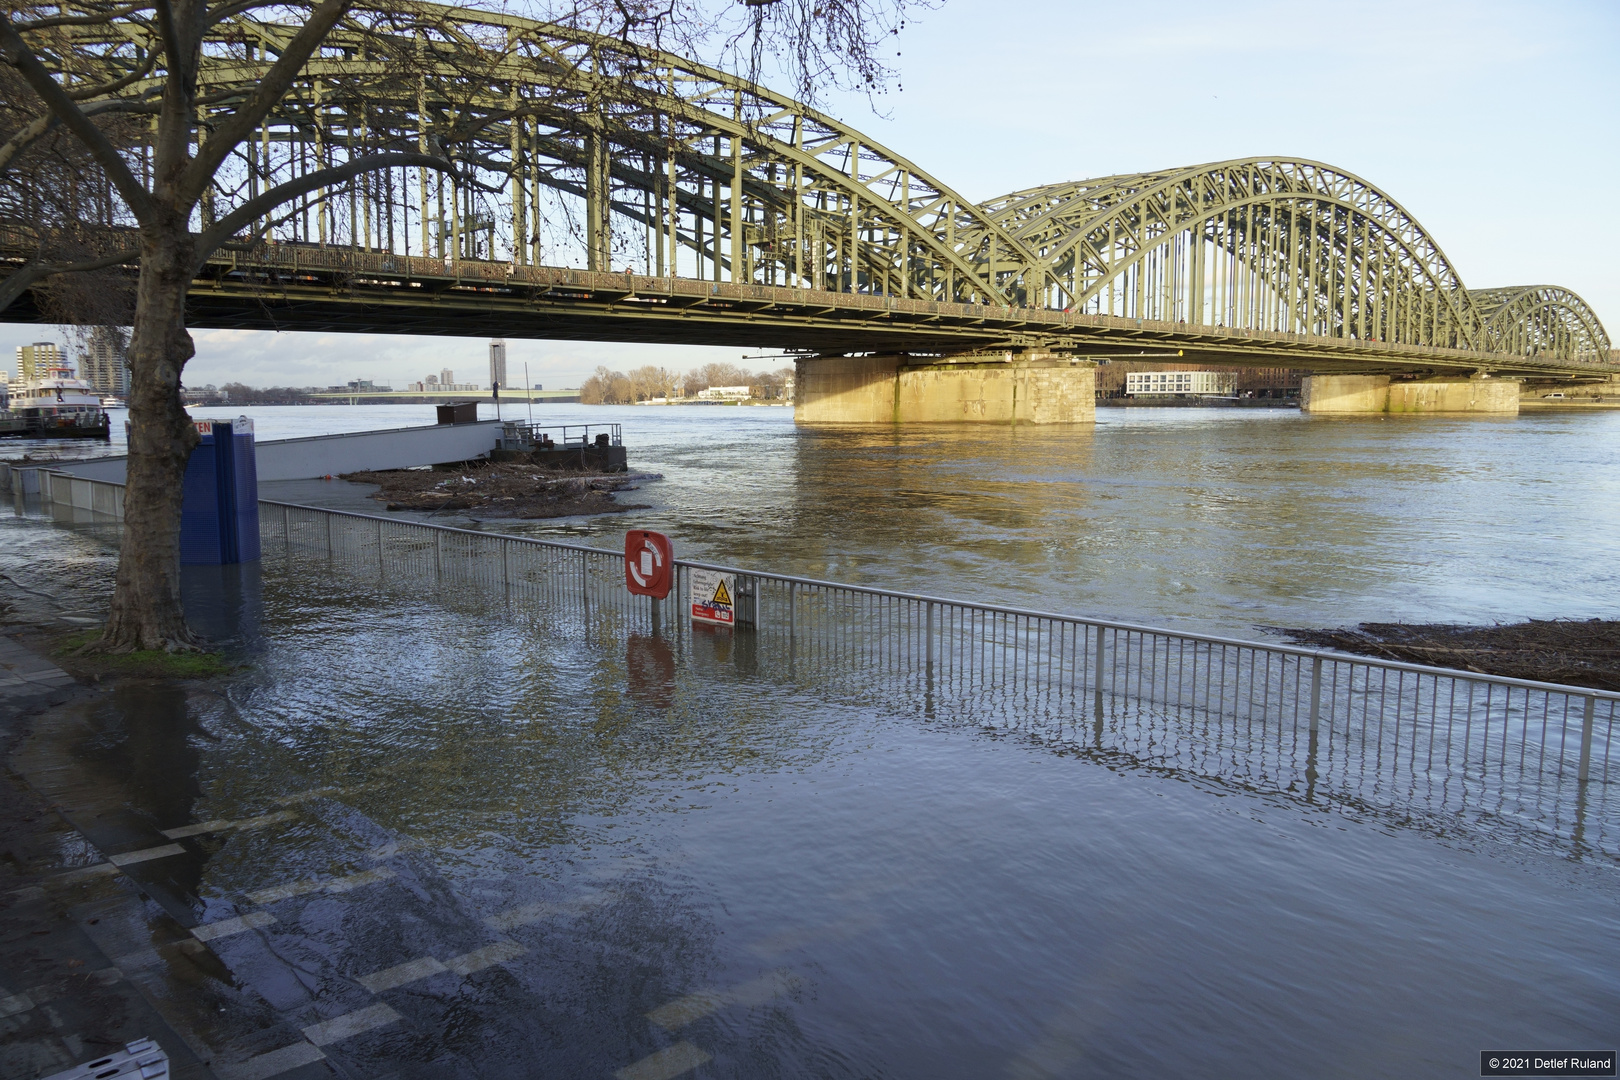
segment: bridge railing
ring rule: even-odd
[[[679,560],[676,589],[662,605],[627,593],[621,551],[264,500],[260,505],[264,558],[284,558],[295,572],[342,574],[419,596],[430,582],[438,595],[495,598],[581,632],[691,654],[710,632],[689,621],[693,571],[733,573],[738,627],[727,634],[733,661],[768,676],[812,687],[825,697],[1002,733],[1120,767],[1162,773],[1451,835],[1460,828],[1620,859],[1619,694],[1331,652]],[[103,522],[121,518],[121,485],[58,474],[41,474],[40,493],[60,521]]]

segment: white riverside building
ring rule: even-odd
[[[1126,374],[1126,395],[1236,396],[1236,374],[1232,372],[1204,371],[1154,371],[1150,372],[1131,372]]]
[[[696,398],[703,400],[745,400],[751,396],[751,387],[745,386],[722,386],[710,387],[697,391]]]

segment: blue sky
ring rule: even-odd
[[[877,116],[863,97],[834,97],[829,110],[976,200],[1042,183],[1257,155],[1311,157],[1357,174],[1394,197],[1437,239],[1470,287],[1557,283],[1574,289],[1596,308],[1612,335],[1620,336],[1620,217],[1612,193],[1620,167],[1620,4],[1612,2],[1451,2],[1372,0],[1352,4],[1231,0],[1219,5],[1173,0],[1150,4],[951,0],[912,19],[897,43],[902,88],[879,99]],[[485,377],[485,340],[199,331],[186,383],[330,384],[361,376],[402,382],[445,367]],[[739,361],[740,350],[513,341],[508,364],[529,362],[533,382],[572,386],[599,363],[624,368],[652,362],[682,369],[713,359]],[[0,328],[0,344],[8,361],[16,344],[56,335],[8,325]]]

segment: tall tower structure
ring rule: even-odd
[[[491,388],[508,387],[506,357],[506,342],[502,339],[492,339],[489,345],[489,358],[490,384]]]

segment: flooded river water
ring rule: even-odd
[[[1092,751],[1028,730],[915,711],[879,694],[832,693],[809,670],[789,674],[722,637],[652,640],[488,593],[365,576],[272,551],[261,568],[191,574],[192,616],[250,666],[221,693],[155,698],[137,686],[104,696],[37,735],[21,757],[24,770],[71,761],[104,777],[150,828],[275,819],[186,840],[186,855],[130,870],[198,924],[248,917],[252,928],[211,942],[227,966],[346,1075],[525,1077],[1420,1077],[1477,1075],[1484,1048],[1612,1048],[1620,1039],[1620,899],[1613,861],[1462,822],[1438,823]],[[634,465],[665,477],[621,498],[651,506],[616,517],[499,526],[614,545],[630,524],[669,530],[682,554],[824,577],[1253,636],[1257,625],[1319,625],[1385,618],[1474,620],[1615,614],[1620,415],[1321,422],[1290,413],[1119,410],[1088,429],[813,431],[795,429],[785,409],[546,409],[546,421],[621,421]],[[7,567],[81,566],[81,603],[105,575],[107,539],[14,517],[0,531]],[[158,712],[181,734],[158,748],[129,737],[130,718]]]

